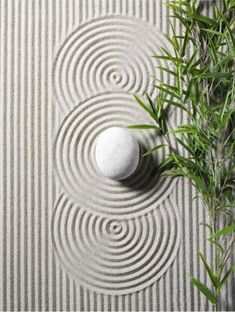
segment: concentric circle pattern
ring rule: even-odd
[[[156,208],[170,193],[176,181],[153,173],[161,161],[165,156],[166,151],[163,149],[151,156],[145,158],[141,157],[139,165],[135,173],[130,177],[123,181],[116,181],[103,177],[97,168],[95,157],[95,148],[97,138],[101,132],[110,127],[116,126],[125,127],[128,125],[138,123],[150,123],[150,118],[146,115],[144,115],[142,109],[138,107],[132,97],[127,94],[118,92],[120,93],[113,93],[101,94],[79,104],[67,117],[64,121],[59,131],[55,144],[55,156],[56,170],[64,190],[66,191],[75,202],[85,209],[102,215],[119,219],[136,217],[144,214]],[[153,131],[138,131],[128,130],[133,131],[138,140],[142,154],[147,150],[163,142],[161,137]]]
[[[166,40],[153,26],[138,19],[129,17],[113,16],[107,16],[92,20],[80,26],[69,35],[59,50],[54,62],[53,77],[54,92],[57,100],[64,112],[70,111],[79,102],[99,93],[109,91],[122,91],[134,93],[141,95],[145,92],[153,95],[154,89],[154,77],[163,78],[163,73],[156,68],[156,63],[151,56],[160,54],[160,48],[166,45]],[[158,60],[158,65],[161,66],[163,61]]]
[[[145,158],[141,157],[138,167],[134,174],[124,181],[116,181],[103,177],[96,166],[95,151],[97,139],[102,132],[111,127],[125,127],[131,124],[148,124],[153,122],[134,101],[133,94],[143,95],[146,91],[150,96],[155,96],[154,77],[165,79],[164,74],[159,72],[151,56],[160,54],[160,48],[166,45],[164,38],[153,26],[134,18],[117,16],[105,16],[90,21],[80,26],[69,35],[57,53],[53,69],[53,84],[55,97],[66,116],[58,132],[54,147],[54,156],[56,171],[62,186],[63,192],[57,202],[52,219],[52,236],[54,247],[60,260],[66,268],[84,284],[95,291],[115,295],[129,293],[143,289],[161,277],[172,262],[177,252],[180,241],[180,219],[177,207],[173,206],[168,197],[176,181],[156,174],[156,168],[165,157],[166,149]],[[138,131],[130,130],[137,137],[141,154],[159,144],[163,143],[163,139],[153,131]],[[167,67],[161,59],[157,65]]]
[[[52,220],[52,229],[53,243],[56,251],[60,259],[67,269],[85,285],[98,292],[110,294],[125,294],[143,289],[148,286],[161,277],[171,264],[177,252],[180,241],[180,219],[178,211],[168,199],[156,209],[143,216],[131,219],[123,219],[107,218],[94,214],[90,213],[74,204],[68,197],[62,194],[57,203]]]

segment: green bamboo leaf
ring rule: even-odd
[[[194,0],[190,2],[190,6],[191,8],[190,12],[193,12],[191,13],[196,14],[198,12],[198,8],[201,0]]]
[[[207,73],[200,74],[194,77],[194,79],[201,78],[206,78],[210,79],[219,78],[232,78],[232,73],[222,72],[213,72],[215,73],[209,72],[205,72]]]
[[[209,48],[210,46],[210,51],[211,57],[213,60],[213,64],[217,64],[218,62],[218,57],[217,48],[214,43],[214,39],[213,41],[210,37],[207,37]]]
[[[169,17],[179,19],[177,20],[181,21],[181,22],[186,28],[188,25],[188,21],[189,19],[184,17],[176,11],[173,11],[175,12],[171,15],[169,15]]]
[[[157,85],[155,85],[156,88],[161,91],[165,93],[166,94],[171,95],[169,96],[176,97],[178,99],[180,99],[179,95],[175,93],[175,92],[161,86]]]
[[[176,73],[168,68],[160,66],[157,66],[156,68],[166,72],[169,74],[170,74],[176,77]]]
[[[189,42],[188,35],[189,37],[189,27],[187,24],[185,34],[183,39],[183,43],[180,54],[182,58],[183,57],[184,57],[186,52],[186,48]]]
[[[183,102],[184,100],[184,103],[188,103],[187,102],[190,97],[190,95],[192,91],[194,80],[192,79],[189,83],[185,94],[184,98]]]
[[[189,2],[184,0],[172,0],[172,3],[177,4],[181,6],[187,6],[188,7],[189,6]]]
[[[217,31],[213,30],[213,29],[202,28],[200,29],[211,34],[217,35],[220,36],[224,36],[224,33]]]
[[[173,159],[172,155],[168,155],[162,162],[161,161],[160,168],[165,169],[171,165],[173,161]]]
[[[217,302],[217,300],[213,293],[209,290],[207,286],[203,284],[197,279],[193,277],[190,277],[190,279],[193,285],[195,285],[206,297],[212,304],[216,304]]]
[[[156,116],[155,115],[151,110],[138,96],[134,95],[134,97],[137,102],[145,111],[149,113],[150,116],[154,119],[156,119]]]
[[[210,278],[214,286],[217,288],[219,284],[219,281],[212,271],[212,270],[207,262],[207,261],[204,255],[200,252],[198,254],[203,263]]]
[[[184,128],[180,129],[174,130],[169,133],[174,134],[186,134],[184,133],[189,134],[193,134],[197,132],[195,128],[187,128],[183,129]]]
[[[223,113],[223,118],[220,123],[221,130],[222,128],[223,130],[224,126],[226,126],[231,118],[235,112],[235,109],[229,109],[224,115]]]
[[[224,254],[225,251],[221,244],[219,244],[216,240],[210,239],[210,244],[211,242],[214,246],[215,244],[215,247],[222,253],[220,254]]]
[[[205,24],[210,25],[217,27],[217,25],[216,21],[215,21],[212,19],[206,16],[199,15],[197,14],[193,14],[186,12],[185,15],[194,20],[205,23]]]
[[[174,65],[178,63],[177,62],[179,61],[179,58],[177,57],[172,56],[173,53],[164,47],[161,47],[161,50],[165,53],[168,58],[169,56],[169,58]]]
[[[231,233],[235,231],[235,222],[232,223],[234,224],[225,227],[222,229],[218,231],[211,236],[210,237],[209,239],[218,238],[218,237],[226,235]]]
[[[217,289],[219,290],[217,291],[220,291],[229,277],[235,272],[235,265],[232,265],[232,266],[225,274],[219,285]]]
[[[136,124],[134,125],[129,125],[128,128],[131,129],[135,129],[144,130],[153,129],[159,131],[159,127],[153,125],[143,124]]]
[[[182,146],[192,155],[194,155],[194,154],[190,146],[183,142],[181,139],[177,138],[176,137],[176,141]]]
[[[204,226],[208,228],[210,232],[213,232],[213,230],[211,226],[207,223],[200,222],[199,224]]]
[[[161,144],[157,146],[148,151],[141,156],[147,156],[151,154],[164,147],[168,145],[165,144]]]
[[[167,83],[161,82],[160,86],[163,87],[168,90],[168,89],[176,93],[178,90],[178,88],[174,85]]]
[[[227,209],[225,208],[234,209],[235,207],[235,202],[233,203],[232,203],[225,205],[221,206],[221,209],[225,209],[223,208]]]
[[[185,14],[188,12],[182,8],[182,7],[178,5],[177,6],[175,2],[167,2],[164,4],[174,10],[174,12],[178,12],[182,14],[182,13]]]
[[[191,179],[194,183],[197,189],[201,191],[202,193],[207,192],[207,188],[205,184],[205,183],[202,178],[192,173],[191,173],[190,177]]]
[[[181,97],[182,93],[182,85],[181,70],[181,66],[179,62],[177,65],[177,80],[178,92],[177,92]]]
[[[176,50],[176,55],[178,50],[179,51],[180,48],[178,40],[175,32],[175,28],[172,23],[170,19],[169,21],[170,25],[172,33],[173,33],[172,40],[174,41]]]
[[[154,55],[153,58],[160,59],[167,61],[171,61],[176,59],[175,58],[163,55]]]
[[[196,65],[192,62],[194,62],[196,57],[198,54],[199,49],[196,49],[189,60],[183,71],[184,73],[189,72],[190,72],[191,68]]]
[[[232,93],[232,90],[229,90],[227,93],[225,98],[223,102],[220,116],[220,121],[224,120],[223,119],[223,118],[225,111],[226,108],[228,103],[229,97]]]
[[[235,0],[231,0],[231,2],[229,4],[229,10],[231,10],[235,8]]]
[[[233,49],[235,49],[235,38],[233,32],[232,34],[232,29],[227,20],[225,16],[222,17],[227,29],[227,30],[229,34],[230,40],[231,40]]]
[[[175,53],[177,51],[178,47],[177,43],[175,42],[174,37],[170,37],[169,35],[165,34],[163,34],[166,39],[174,49]]]
[[[185,111],[190,115],[191,115],[190,111],[183,105],[179,103],[172,100],[166,99],[166,97],[163,101],[171,105],[179,108]]]
[[[146,92],[146,96],[150,105],[152,110],[157,118],[158,120],[159,116],[156,115],[158,115],[156,110],[154,102],[152,100],[148,94]]]
[[[223,65],[227,64],[231,61],[235,59],[235,53],[228,53],[227,55],[223,57],[221,61],[220,61],[216,64],[214,66],[212,70],[214,71],[218,70],[221,66],[225,66]]]
[[[185,174],[178,169],[175,168],[167,170],[164,171],[164,175],[169,176],[175,177],[184,176],[184,175]]]

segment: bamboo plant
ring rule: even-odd
[[[209,221],[202,222],[210,233],[207,238],[211,246],[213,253],[212,261],[208,261],[208,256],[199,251],[198,255],[202,266],[208,274],[210,285],[206,285],[195,276],[190,277],[192,284],[212,303],[214,311],[220,309],[220,295],[224,286],[235,270],[235,265],[231,261],[231,255],[234,249],[235,231],[235,221],[233,213],[235,209],[235,84],[234,64],[235,56],[234,18],[235,0],[210,1],[211,14],[206,16],[202,8],[206,1],[194,0],[169,0],[166,4],[170,9],[171,14],[170,18],[171,36],[165,35],[170,48],[162,47],[162,54],[154,56],[157,60],[163,60],[166,65],[158,68],[172,78],[167,81],[158,81],[155,86],[159,94],[153,99],[147,93],[145,100],[135,95],[137,103],[149,114],[153,121],[151,124],[132,125],[128,127],[141,130],[156,129],[156,135],[161,136],[165,139],[165,143],[154,147],[143,156],[157,152],[161,147],[168,150],[167,156],[158,167],[163,174],[174,177],[184,176],[194,185],[206,210]],[[187,123],[179,125],[172,131],[168,124],[168,111],[169,106],[181,111],[186,117]],[[175,18],[182,26],[181,34],[176,33],[172,22]],[[171,136],[177,144],[172,144]]]

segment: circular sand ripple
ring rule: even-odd
[[[110,127],[118,126],[123,127],[135,123],[150,123],[150,119],[135,102],[132,97],[124,93],[112,93],[108,94],[101,94],[79,104],[67,117],[63,122],[57,136],[54,148],[54,155],[56,167],[56,171],[59,177],[64,190],[70,195],[71,199],[85,209],[107,216],[114,216],[119,219],[128,218],[132,218],[146,213],[152,210],[166,198],[170,193],[176,181],[164,176],[159,176],[153,172],[165,156],[166,150],[162,149],[150,156],[146,157],[140,157],[140,162],[138,168],[132,176],[123,181],[115,181],[105,177],[99,172],[95,159],[95,148],[97,138],[101,132]],[[163,143],[163,139],[154,131],[138,131],[130,130],[136,136],[139,143],[142,155],[147,150],[159,144]]]
[[[134,93],[141,95],[147,92],[151,95],[154,91],[153,77],[163,78],[164,74],[156,68],[156,61],[151,57],[160,53],[161,46],[166,46],[166,40],[155,27],[137,19],[129,17],[112,16],[98,18],[81,25],[68,36],[56,55],[53,70],[53,81],[55,97],[64,112],[70,111],[79,102],[99,93],[107,91],[122,91]],[[158,66],[162,65],[167,66],[166,62],[158,60]]]
[[[90,288],[96,291],[109,294],[124,294],[140,290],[148,286],[161,277],[171,264],[176,255],[180,242],[180,219],[178,210],[174,202],[174,207],[169,199],[154,210],[145,215],[131,219],[124,219],[108,218],[87,212],[86,210],[81,209],[70,200],[67,196],[62,194],[58,200],[52,219],[52,236],[55,249],[60,260],[73,275]]]

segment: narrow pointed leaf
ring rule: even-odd
[[[155,115],[156,115],[157,112],[156,111],[155,104],[154,103],[148,94],[147,92],[146,95],[146,96],[151,107],[151,108]]]
[[[202,22],[209,25],[213,25],[213,26],[217,27],[217,25],[216,21],[215,21],[212,19],[208,17],[196,14],[194,14],[186,13],[187,16],[191,18],[200,22]]]
[[[164,171],[164,175],[168,176],[177,177],[184,176],[184,174],[180,171],[177,169],[168,169],[170,170],[166,170]]]
[[[179,108],[185,111],[190,115],[191,115],[191,114],[184,105],[181,104],[172,100],[166,99],[164,99],[164,103],[165,102],[171,105]]]
[[[190,279],[193,285],[195,285],[206,297],[212,304],[216,304],[217,302],[217,300],[213,293],[208,289],[208,287],[201,283],[198,279],[191,277],[190,278]]]
[[[176,99],[180,99],[179,95],[178,95],[174,92],[168,89],[161,86],[155,85],[155,87],[161,91],[167,93],[165,94],[170,94],[168,95],[178,98]]]
[[[147,111],[152,118],[155,119],[156,117],[154,113],[152,111],[139,97],[135,95],[136,96],[134,96],[138,104],[146,111]]]
[[[174,75],[172,76],[176,76],[176,73],[168,68],[166,67],[159,66],[155,67],[157,68],[168,73],[169,74]]]
[[[217,278],[212,271],[205,257],[202,253],[199,252],[198,254],[203,263],[210,278],[214,286],[217,288],[219,284],[219,282]]]
[[[155,147],[143,154],[143,156],[147,156],[151,154],[164,147],[168,145],[165,144],[161,144]]]
[[[169,132],[172,134],[182,134],[187,133],[185,134],[189,133],[188,134],[196,133],[196,130],[192,128],[193,129],[180,129]]]
[[[235,272],[235,265],[233,265],[225,274],[218,287],[219,292],[220,291],[229,277]]]
[[[215,246],[221,253],[222,255],[225,251],[221,244],[219,244],[216,240],[210,239],[210,241],[214,246],[215,244]]]
[[[213,230],[211,226],[209,224],[201,222],[200,224],[199,222],[199,224],[204,226],[208,228],[211,233]]]
[[[206,73],[200,74],[194,77],[196,78],[194,79],[199,78],[206,78],[210,79],[219,78],[230,78],[232,77],[232,73],[222,72],[218,72],[210,73],[212,72],[208,72]]]
[[[225,227],[222,229],[218,231],[211,236],[210,237],[209,239],[211,239],[226,235],[231,233],[235,231],[235,221],[232,225]]]
[[[176,141],[182,146],[192,155],[194,155],[193,151],[192,150],[190,147],[191,146],[189,146],[180,139],[178,138],[176,138]]]
[[[129,125],[128,128],[131,129],[147,130],[150,129],[158,130],[159,132],[159,127],[153,125],[143,124],[136,124],[134,125]]]

